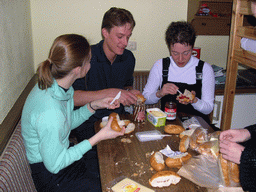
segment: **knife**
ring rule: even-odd
[[[113,104],[115,100],[119,99],[121,95],[121,91],[118,92],[118,93],[112,101],[111,101],[110,105],[112,105]]]
[[[171,136],[173,135],[163,134],[158,134],[160,135],[157,134],[155,135],[140,135],[140,137],[160,137]]]
[[[178,89],[177,91],[181,94],[182,94]]]

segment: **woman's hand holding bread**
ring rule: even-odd
[[[116,131],[111,128],[112,120],[113,122],[113,117],[110,117],[108,122],[106,126],[104,127],[97,133],[92,137],[89,140],[90,144],[93,146],[97,144],[99,142],[103,140],[112,139],[117,137],[120,136],[124,135],[125,131],[125,128],[123,127],[122,126],[121,131]]]

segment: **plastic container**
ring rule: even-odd
[[[151,108],[146,110],[147,112],[147,119],[150,123],[156,127],[165,126],[166,120],[166,114],[161,110],[157,108]]]

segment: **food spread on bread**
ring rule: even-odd
[[[196,96],[189,91],[190,90],[185,89],[184,93],[183,94],[179,94],[177,97],[177,100],[184,102],[188,102],[192,101],[195,97]]]
[[[135,129],[135,124],[129,120],[121,120],[119,114],[118,114],[114,112],[112,112],[109,116],[109,117],[102,120],[100,124],[100,127],[103,128],[108,123],[108,119],[111,117],[113,117],[112,123],[111,124],[111,128],[116,131],[120,132],[121,131],[123,126],[125,127],[125,134],[129,134],[133,132]]]

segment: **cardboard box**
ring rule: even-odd
[[[166,114],[164,112],[157,108],[151,108],[146,110],[147,112],[147,120],[156,127],[165,126],[166,120]],[[159,115],[157,114],[156,116],[155,112],[159,113]]]
[[[197,35],[229,35],[230,33],[231,22],[232,10],[232,2],[216,1],[201,1],[200,0],[198,9],[196,14],[191,21],[191,23],[194,27]],[[210,12],[208,16],[200,15],[199,12],[200,8],[202,4],[207,4],[208,8],[210,9]]]
[[[218,17],[231,17],[232,15],[232,4],[234,3],[230,2],[225,2],[217,1],[213,2],[205,1],[200,1],[198,9],[198,12],[202,4],[207,4],[208,8],[209,8],[211,13],[213,14],[217,14]]]

